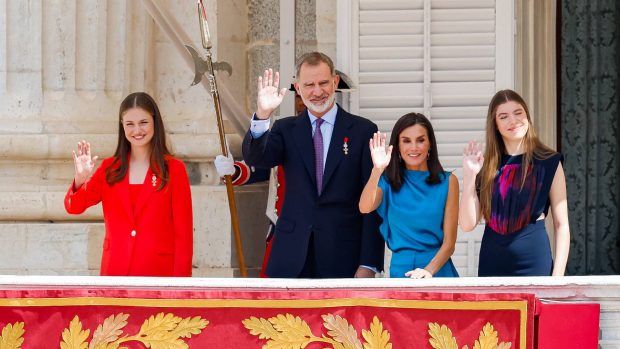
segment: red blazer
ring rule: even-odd
[[[191,195],[188,177],[183,163],[175,158],[167,157],[169,181],[160,191],[156,190],[160,183],[160,179],[153,185],[152,179],[153,173],[148,170],[143,187],[133,210],[130,196],[128,175],[120,182],[110,186],[105,179],[105,171],[112,163],[113,158],[105,159],[90,179],[77,190],[71,185],[66,195],[64,203],[66,211],[71,214],[80,214],[90,207],[102,201],[106,232],[104,241],[100,275],[122,276],[191,276],[193,247],[193,224]]]

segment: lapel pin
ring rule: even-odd
[[[344,154],[347,155],[348,155],[348,137],[344,137],[343,150]]]
[[[152,183],[152,186],[155,187],[157,183],[157,178],[155,174],[153,174],[151,179]]]

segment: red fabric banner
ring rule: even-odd
[[[537,317],[535,320],[535,342],[537,348],[552,349],[565,349],[569,348],[584,349],[595,349],[599,348],[598,340],[599,336],[599,328],[600,304],[581,304],[559,303],[539,303],[537,307]]]
[[[336,349],[353,348],[367,349],[376,348],[510,348],[533,349],[533,333],[535,296],[527,294],[480,294],[411,292],[402,289],[306,290],[189,289],[165,290],[75,289],[64,289],[0,291],[0,329],[7,348],[104,348],[332,348]]]

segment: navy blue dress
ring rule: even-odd
[[[490,218],[486,225],[481,245],[478,273],[479,276],[551,276],[553,263],[549,239],[545,228],[544,219],[537,220],[544,213],[546,218],[550,204],[549,194],[552,182],[559,164],[562,159],[562,155],[557,153],[546,159],[542,160],[534,159],[533,164],[529,169],[526,179],[522,187],[522,155],[511,156],[504,154],[496,175],[492,193],[491,212]]]

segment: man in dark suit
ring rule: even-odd
[[[359,212],[358,201],[372,168],[368,142],[378,127],[369,120],[350,114],[339,107],[335,102],[335,93],[339,80],[331,59],[322,53],[312,52],[302,56],[297,64],[295,88],[308,109],[296,116],[277,120],[269,132],[270,116],[281,103],[286,92],[285,88],[279,90],[279,74],[267,69],[258,80],[257,109],[243,143],[243,153],[246,163],[257,168],[270,168],[277,165],[283,166],[287,188],[281,213],[276,225],[275,234],[266,274],[270,277],[336,278],[351,277],[374,277],[376,271],[382,270],[384,243],[379,232],[380,219],[375,213],[363,215]]]

